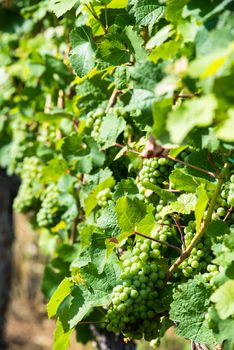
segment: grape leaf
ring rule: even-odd
[[[106,264],[103,272],[99,275],[94,265],[90,264],[73,272],[73,279],[77,282],[71,293],[70,298],[64,301],[61,305],[57,313],[62,323],[65,332],[73,328],[91,311],[93,307],[105,306],[105,307],[109,305],[111,301],[111,294],[114,286],[116,286],[118,282],[120,271],[119,267],[113,263]]]
[[[184,170],[180,169],[175,169],[170,175],[170,181],[174,189],[181,190],[188,192],[192,192],[192,193],[196,192],[197,186],[198,188],[199,182],[194,177],[190,175],[185,173]]]
[[[142,201],[137,198],[133,198],[133,199],[128,196],[126,196],[118,199],[116,203],[115,209],[117,214],[118,222],[119,225],[124,232],[129,232],[134,231],[135,225],[145,216],[146,212],[146,207],[143,201]]]
[[[217,104],[216,100],[213,95],[208,95],[198,99],[190,101],[186,101],[179,107],[170,113],[167,122],[167,130],[169,131],[172,142],[176,143],[180,143],[195,126],[203,127],[208,126],[212,123],[214,116],[214,112]]]
[[[65,278],[60,284],[57,289],[52,296],[47,306],[48,315],[50,318],[56,315],[58,308],[62,301],[70,294],[71,288],[73,285],[71,278]]]
[[[194,194],[183,194],[179,196],[176,202],[174,202],[167,206],[162,209],[161,214],[163,216],[167,215],[174,212],[184,214],[190,214],[192,210],[193,211],[195,210],[196,202],[196,195]]]
[[[72,9],[72,7],[74,7],[76,3],[81,2],[78,0],[49,0],[49,10],[54,12],[57,17],[59,17],[66,13],[68,11]]]
[[[174,296],[174,300],[171,305],[170,317],[174,322],[178,323],[176,330],[177,334],[193,340],[199,343],[203,343],[211,345],[215,344],[215,340],[211,330],[208,327],[207,323],[205,319],[205,315],[208,309],[209,305],[209,299],[211,291],[209,287],[205,284],[201,282],[193,280],[182,285],[181,291],[177,292]]]
[[[215,303],[215,306],[221,319],[225,319],[234,314],[234,280],[228,280],[212,294],[211,299],[212,302]]]
[[[195,208],[196,229],[197,233],[198,231],[199,230],[202,219],[204,215],[205,210],[208,203],[209,199],[206,192],[205,187],[204,185],[200,185],[197,189],[196,193],[197,195],[197,200]]]
[[[116,184],[115,191],[113,195],[113,199],[116,200],[121,197],[126,196],[124,195],[133,196],[139,194],[139,191],[134,179],[133,178],[129,178],[125,180],[122,180]]]
[[[85,210],[87,217],[97,205],[98,203],[97,194],[101,191],[106,188],[110,188],[114,186],[115,182],[114,178],[112,176],[108,178],[100,183],[95,187],[93,189],[85,200]]]
[[[77,28],[72,31],[70,37],[72,47],[72,51],[70,52],[69,57],[71,63],[75,71],[78,76],[82,77],[89,73],[95,65],[95,53],[96,49],[95,44],[92,37],[92,33],[90,28],[86,26],[81,27]]]
[[[105,265],[107,261],[107,252],[105,242],[106,237],[100,234],[94,233],[89,237],[91,243],[88,247],[86,246],[82,249],[80,251],[76,258],[72,263],[71,267],[74,268],[78,268],[86,266],[90,263],[92,262],[92,264],[96,267],[99,274],[103,272]]]
[[[148,26],[152,27],[155,23],[157,23],[164,13],[164,7],[159,5],[158,1],[150,0],[137,0],[137,1],[132,12],[133,12],[136,19],[137,24],[140,25]]]
[[[144,187],[151,190],[155,193],[161,198],[165,201],[168,202],[177,200],[175,194],[172,193],[163,189],[156,185],[151,183],[152,182],[147,182],[145,181],[144,183]]]
[[[166,4],[167,4],[166,9],[165,16],[167,20],[173,22],[177,22],[181,17],[181,15],[183,8],[190,0],[168,0]]]
[[[73,330],[72,329],[66,332],[65,333],[61,322],[58,318],[56,322],[56,328],[54,334],[54,340],[52,350],[67,350],[70,344],[70,337]]]
[[[106,115],[108,116],[104,117],[101,125],[98,138],[103,145],[103,149],[105,149],[111,146],[116,143],[116,141],[119,135],[124,131],[126,124],[125,120],[121,117],[119,117],[112,115]]]

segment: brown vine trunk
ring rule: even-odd
[[[13,178],[7,177],[5,173],[0,169],[0,350],[5,349],[4,334],[4,330],[5,318],[10,295],[11,279],[12,265],[11,263],[12,257],[13,227],[12,206],[13,199],[17,189],[17,181]]]
[[[136,343],[132,342],[125,343],[122,336],[123,335],[111,333],[105,330],[101,330],[93,326],[91,326],[92,331],[94,336],[94,342],[98,350],[136,350]]]

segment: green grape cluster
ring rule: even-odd
[[[210,279],[214,276],[217,269],[216,265],[212,265],[211,262],[214,257],[212,253],[211,247],[212,243],[209,237],[204,237],[206,238],[201,239],[199,243],[193,248],[189,257],[185,260],[182,263],[179,267],[182,271],[183,275],[187,278],[191,278],[195,275],[199,273],[209,273],[214,272],[214,275],[210,274]],[[193,238],[195,234],[196,229],[196,225],[195,221],[189,221],[187,226],[183,229],[185,234],[184,237],[186,246],[188,246]]]
[[[12,138],[13,140],[11,144],[10,152],[9,159],[10,157],[9,168],[9,172],[11,173],[15,172],[16,174],[20,174],[23,164],[22,166],[22,161],[25,157],[33,155],[33,154],[34,153],[30,151],[34,148],[34,144],[35,140],[33,129],[32,131],[28,126],[27,123],[21,120],[22,121],[17,120],[13,122],[12,129],[13,133]]]
[[[41,207],[37,214],[37,217],[36,217],[39,227],[49,227],[53,226],[57,224],[57,217],[60,209],[59,206],[58,199],[59,195],[59,191],[57,185],[53,183],[51,183],[46,189],[43,193],[41,197]]]
[[[106,188],[104,189],[97,194],[98,204],[101,207],[106,207],[108,205],[108,201],[112,198],[112,193],[110,188]]]
[[[21,174],[21,180],[22,180],[17,196],[14,201],[14,207],[17,211],[22,212],[26,212],[30,210],[33,206],[35,201],[36,201],[38,192],[40,187],[39,181],[41,176],[42,165],[40,160],[36,157],[26,157],[22,163]]]
[[[168,179],[169,175],[174,165],[173,161],[166,158],[147,158],[143,160],[143,166],[139,174],[139,190],[141,194],[144,194],[145,190],[144,185],[146,182],[152,182],[150,183],[157,185],[161,185],[165,184],[163,183],[168,181]]]
[[[105,113],[104,109],[100,108],[97,109],[88,113],[86,123],[87,128],[92,128],[91,135],[94,139],[97,139],[99,135],[99,134],[103,116],[104,118]]]
[[[222,192],[217,201],[217,205],[215,207],[215,211],[213,214],[212,218],[213,220],[222,219],[225,217],[229,208],[234,206],[234,175],[230,176],[230,181],[225,182],[222,188]],[[234,215],[233,213],[230,217],[230,221],[234,222]]]
[[[164,288],[164,282],[166,275],[166,267],[160,264],[160,260],[164,255],[165,247],[158,242],[145,239],[138,239],[133,248],[130,258],[127,253],[123,260],[123,270],[121,274],[121,283],[113,289],[112,298],[112,306],[107,313],[107,321],[109,322],[107,329],[114,332],[121,332],[127,337],[131,339],[139,339],[143,338],[148,341],[154,340],[159,337],[160,325],[160,318],[158,314],[160,300],[159,295],[160,291]],[[165,231],[161,226],[157,226],[151,236],[158,239],[162,239],[164,242],[171,236],[174,231],[169,226]]]
[[[38,131],[37,138],[38,141],[43,144],[50,145],[54,143],[54,142],[57,138],[57,131],[56,126],[48,123],[43,123],[40,127]]]

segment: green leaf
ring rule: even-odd
[[[227,116],[223,123],[220,124],[216,129],[216,134],[218,137],[220,139],[227,142],[234,142],[233,128],[234,122],[234,109],[229,109],[227,113]]]
[[[59,310],[59,317],[63,325],[63,329],[66,331],[73,328],[95,307],[107,307],[111,303],[112,291],[117,284],[119,279],[120,271],[119,267],[113,263],[106,264],[103,272],[99,275],[96,269],[92,264],[79,269],[74,269],[73,274],[73,280],[77,282],[71,293],[71,299],[62,304]]]
[[[54,340],[52,350],[66,350],[69,348],[70,344],[70,337],[73,330],[72,329],[67,332],[64,332],[62,324],[60,320],[58,319],[57,318],[56,324],[56,328],[54,334]]]
[[[82,249],[80,251],[78,255],[74,261],[72,263],[71,267],[74,268],[87,266],[88,264],[92,262],[92,264],[96,267],[97,271],[99,274],[103,272],[105,265],[107,261],[107,251],[105,243],[106,236],[100,235],[102,234],[93,233],[89,238],[91,243],[88,247],[86,246]]]
[[[137,198],[133,198],[133,199],[128,196],[126,196],[118,199],[116,203],[115,209],[117,214],[118,219],[118,223],[121,228],[124,232],[129,232],[134,231],[136,224],[141,221],[141,219],[145,216],[146,212],[146,207],[143,201],[142,201]]]
[[[49,10],[54,12],[57,17],[59,17],[66,13],[66,12],[70,10],[79,2],[81,2],[78,0],[49,0]]]
[[[169,41],[164,43],[160,46],[153,49],[150,54],[149,57],[149,58],[152,62],[156,63],[160,60],[159,59],[167,60],[175,56],[177,53],[181,45],[181,41],[171,40]]]
[[[223,236],[226,232],[228,228],[229,228],[227,223],[223,221],[219,220],[215,220],[210,223],[207,228],[207,235],[212,238],[217,238],[215,237]]]
[[[156,185],[151,183],[152,182],[144,182],[144,187],[151,190],[155,193],[161,198],[165,201],[168,202],[175,201],[176,199],[176,198],[175,194],[172,193],[162,189],[162,188]]]
[[[137,224],[136,229],[137,232],[144,234],[148,236],[150,236],[150,234],[155,227],[156,223],[155,218],[152,212],[150,212]]]
[[[116,143],[116,141],[119,135],[124,131],[126,124],[125,120],[121,117],[118,117],[114,115],[108,115],[104,117],[101,125],[98,140],[103,144],[103,148],[105,149],[111,146]]]
[[[65,278],[60,284],[57,289],[52,296],[47,306],[47,309],[49,318],[50,318],[56,315],[58,308],[61,303],[70,293],[71,289],[73,285],[71,278]]]
[[[90,214],[97,205],[98,203],[97,194],[104,189],[113,187],[115,185],[115,181],[113,177],[112,176],[100,183],[95,187],[93,189],[85,200],[85,211],[87,216]]]
[[[97,222],[97,226],[105,230],[105,233],[112,237],[118,234],[121,230],[119,226],[118,227],[117,215],[114,208],[114,204],[112,201],[107,207],[103,209],[100,216],[98,217]]]
[[[132,50],[134,53],[135,58],[139,63],[139,61],[147,59],[147,53],[145,49],[143,48],[144,42],[143,40],[133,28],[132,26],[128,26],[125,28],[125,32],[130,42],[132,49]]]
[[[170,113],[167,122],[167,130],[169,131],[172,142],[179,144],[178,143],[182,142],[189,132],[196,126],[200,127],[204,127],[208,126],[212,123],[214,116],[214,112],[216,108],[216,100],[213,95],[206,95],[206,96],[193,100],[189,101],[185,101],[182,105]]]
[[[46,183],[55,182],[62,176],[65,174],[68,168],[68,165],[66,161],[62,159],[56,158],[54,158],[49,161],[46,166],[43,167],[42,172],[42,181]]]
[[[199,230],[202,219],[204,215],[205,210],[207,206],[209,199],[206,192],[205,187],[204,185],[200,185],[197,189],[196,193],[197,195],[197,200],[195,208],[196,229],[197,233],[198,231]]]
[[[83,155],[81,154],[86,154],[86,152],[82,147],[82,138],[81,136],[77,134],[73,134],[64,138],[61,151],[64,158],[68,160],[72,160],[77,157]]]
[[[95,65],[95,53],[96,49],[95,44],[92,37],[92,33],[90,28],[86,26],[81,27],[77,28],[72,31],[70,37],[72,48],[72,50],[69,55],[70,61],[75,71],[78,76],[82,77],[89,73]]]
[[[193,211],[195,210],[196,202],[196,195],[194,194],[183,194],[179,196],[176,202],[174,202],[167,206],[162,209],[161,214],[163,216],[167,215],[174,212],[184,214],[190,214],[192,210]]]
[[[176,330],[177,334],[189,339],[193,340],[199,343],[203,343],[209,345],[213,345],[215,341],[212,331],[208,328],[208,325],[205,319],[205,315],[208,309],[209,305],[209,299],[211,291],[209,286],[201,282],[197,281],[190,281],[182,285],[181,291],[177,292],[174,296],[174,300],[171,305],[170,317],[174,322],[178,323]]]
[[[137,26],[138,25],[148,26],[152,27],[155,23],[157,23],[164,13],[164,7],[160,5],[159,5],[158,1],[150,0],[137,0],[132,12],[133,12],[136,19]]]
[[[139,191],[134,179],[133,178],[124,179],[123,181],[123,179],[116,185],[114,194],[113,195],[113,199],[116,200],[121,197],[128,195],[129,196],[134,196],[139,194]]]
[[[171,29],[173,28],[171,24],[170,24],[163,27],[147,42],[146,47],[146,48],[150,50],[154,48],[156,45],[157,47],[159,46],[171,36],[175,32]]]
[[[186,173],[185,172],[183,169],[176,169],[172,171],[169,178],[171,183],[174,189],[181,190],[188,192],[192,192],[192,193],[196,192],[199,182],[196,178]]]
[[[212,294],[211,299],[212,302],[215,303],[215,306],[221,319],[225,319],[234,314],[234,280],[228,280]]]
[[[184,7],[190,0],[168,0],[166,3],[166,9],[165,16],[167,20],[173,22],[177,22],[181,17],[182,11]]]

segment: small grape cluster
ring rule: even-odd
[[[131,339],[140,339],[144,337],[147,341],[155,340],[155,344],[157,343],[160,329],[160,317],[158,313],[159,303],[160,305],[159,293],[164,287],[164,281],[166,274],[166,267],[160,264],[160,260],[164,255],[164,247],[158,242],[145,239],[139,239],[134,246],[130,258],[126,255],[123,260],[123,270],[121,274],[121,284],[117,285],[113,290],[112,299],[113,307],[107,311],[107,321],[109,322],[107,329],[114,332],[122,332],[127,337]],[[151,235],[154,238],[161,239],[165,242],[172,233],[173,229],[170,227],[163,231],[161,226],[158,226]]]
[[[59,193],[58,188],[56,184],[53,183],[49,185],[43,193],[41,197],[42,202],[41,203],[41,207],[37,214],[37,217],[36,217],[39,227],[49,227],[53,226],[57,224],[57,215],[59,211],[59,207],[58,200]]]
[[[191,278],[195,275],[201,272],[202,274],[207,273],[206,279],[209,280],[215,275],[217,270],[217,266],[210,264],[214,257],[212,253],[211,248],[212,243],[209,237],[205,237],[193,248],[189,257],[185,260],[182,263],[179,267],[182,271],[183,275],[187,278]],[[186,247],[188,246],[194,236],[196,228],[196,224],[195,221],[189,221],[187,226],[184,229],[185,237],[184,235]]]
[[[103,116],[104,118],[105,113],[104,109],[100,108],[97,109],[88,113],[86,123],[87,128],[92,128],[91,135],[94,139],[97,139],[99,135],[99,134]]]
[[[108,205],[108,201],[112,198],[112,193],[110,188],[106,188],[104,189],[97,194],[98,204],[101,207],[106,207]]]
[[[215,211],[212,216],[213,221],[214,220],[221,219],[225,217],[229,208],[234,206],[234,175],[230,176],[230,181],[225,182],[222,188],[222,192],[217,201],[217,205],[215,207]],[[233,222],[234,220],[234,215],[233,212],[230,216],[230,220],[228,221]]]
[[[161,185],[168,181],[168,178],[171,171],[174,165],[173,161],[166,158],[147,158],[143,160],[143,166],[139,174],[139,190],[141,194],[145,193],[144,183],[149,182],[156,185]]]
[[[13,137],[12,135],[13,141],[10,150],[10,155],[9,170],[11,173],[15,172],[16,174],[20,174],[22,169],[22,161],[26,156],[30,156],[34,153],[30,151],[34,148],[34,135],[33,131],[29,129],[27,123],[22,121],[20,122],[16,120],[13,124],[12,128],[13,132]]]
[[[39,129],[37,139],[40,143],[50,145],[54,143],[54,142],[57,138],[57,133],[56,126],[52,124],[44,123],[44,125],[43,123]]]
[[[41,175],[42,165],[39,159],[35,157],[26,157],[22,163],[21,174],[21,178],[22,182],[19,189],[17,196],[14,201],[14,207],[17,211],[22,212],[27,212],[32,208],[37,197],[37,193],[39,192],[39,188],[40,186],[39,182]]]

